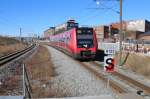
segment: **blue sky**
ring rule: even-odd
[[[109,23],[115,22],[119,20],[119,16],[116,12],[114,12],[119,10],[119,2],[114,1],[112,2],[102,2],[105,0],[99,0],[102,1],[99,5],[95,5],[97,4],[92,0],[0,0],[0,35],[18,36],[19,34],[19,29],[21,26],[22,30],[22,35],[25,36],[42,35],[43,31],[52,26],[55,26],[64,22],[68,19],[70,18],[74,18],[81,25],[87,25],[91,26],[96,25],[111,24]],[[150,20],[150,15],[149,10],[150,8],[149,3],[150,5],[150,0],[123,0],[123,19],[125,20],[146,19]],[[111,8],[115,10],[113,10],[99,9],[105,7],[106,8]]]

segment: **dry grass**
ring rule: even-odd
[[[21,43],[15,43],[17,44],[5,45],[0,45],[0,55],[5,55],[9,53],[11,53],[18,50],[19,50],[23,49],[27,46]]]
[[[0,45],[9,45],[19,43],[19,41],[14,38],[10,37],[1,37],[0,35]]]
[[[13,38],[5,37],[1,37],[0,35],[0,56],[3,55],[14,52],[14,51],[23,49],[27,46],[25,44],[21,43],[19,43],[21,42]]]
[[[127,59],[126,64],[125,62],[124,67],[133,71],[139,74],[143,75],[148,78],[150,79],[150,57],[146,56],[142,56],[135,53],[130,53],[128,58]],[[123,57],[121,58],[125,59],[125,57],[127,54],[128,53],[123,53]],[[117,58],[117,62],[118,60],[118,55],[116,56]]]
[[[127,63],[126,61],[125,66],[133,71],[143,75],[149,78],[150,80],[150,57],[145,56],[141,56],[134,54],[130,54],[128,60],[127,58]]]
[[[20,87],[19,85],[18,85],[20,80],[22,79],[20,75],[12,75],[8,76],[6,79],[5,77],[5,81],[4,79],[2,86],[1,84],[0,87],[1,91],[0,89],[0,95],[3,96],[11,95],[10,94],[10,93],[7,92],[12,91],[13,91],[11,94],[12,95],[22,95],[23,93],[18,91]],[[14,90],[16,90],[15,93],[14,92]]]
[[[53,74],[53,69],[52,64],[53,66],[52,62],[51,64],[50,55],[48,51],[45,47],[41,46],[39,46],[37,53],[30,59],[31,60],[27,62],[27,67],[28,73],[32,88],[32,96],[35,98],[46,97],[50,97],[53,93],[48,90],[50,86],[47,86],[47,85],[51,79],[51,77],[52,77],[54,73]]]

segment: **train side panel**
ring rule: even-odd
[[[80,35],[79,37],[77,34],[77,28],[73,28],[65,32],[49,37],[53,39],[50,40],[50,45],[55,46],[58,48],[60,48],[66,53],[72,56],[77,59],[85,59],[94,58],[96,54],[97,48],[97,43],[96,34],[94,30],[93,31],[92,35],[93,36],[89,35],[86,34],[81,36],[82,38],[79,39]],[[88,45],[88,41],[87,43],[87,47],[81,47],[86,45],[86,41],[84,44],[80,44],[80,43],[82,43],[88,39],[89,36],[91,41],[89,42],[92,42],[92,45]],[[79,43],[80,45],[80,46],[79,48]],[[87,36],[87,39],[86,37]]]
[[[72,56],[74,56],[76,47],[75,44],[76,46],[75,39],[76,41],[75,36],[75,29],[70,29],[70,30],[63,33],[62,33],[55,35],[51,36],[50,39],[51,37],[50,41],[50,45],[54,46],[55,47],[60,48],[62,50],[64,50],[62,51]]]

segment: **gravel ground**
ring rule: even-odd
[[[119,67],[117,67],[116,70],[122,74],[123,74],[132,78],[148,86],[150,86],[150,82],[149,79],[145,78],[144,76],[140,75],[137,74],[132,71]],[[123,84],[121,85],[127,86],[125,87],[132,91],[135,91],[136,88],[132,88],[130,85],[126,85],[121,82],[123,81],[118,80],[118,77],[116,77],[112,76],[111,79],[113,79],[113,80],[118,82],[121,83]],[[97,60],[97,63],[101,65],[102,67],[104,63],[102,62],[98,62]],[[144,96],[144,99],[150,99],[150,97],[148,96]],[[96,68],[96,67],[95,66],[95,68]]]
[[[13,61],[8,63],[3,66],[0,66],[0,95],[6,96],[11,95],[9,96],[23,95],[23,70],[22,65],[21,65],[23,60],[25,59],[30,55],[37,49],[35,47],[34,49],[26,54],[19,57],[13,60]]]
[[[134,79],[139,80],[137,81],[141,82],[150,87],[150,79],[147,78],[143,76],[132,71],[128,69],[125,69],[120,67],[118,68],[117,68],[119,72],[120,72],[125,75],[132,77]]]
[[[118,68],[118,71],[123,74],[128,76],[136,80],[137,81],[138,81],[148,86],[150,86],[150,80],[141,75],[138,74],[132,71],[127,70],[122,68]],[[149,96],[145,96],[144,99],[150,99],[150,94]]]
[[[62,97],[61,94],[62,94],[67,97],[73,97],[78,96],[76,97],[83,96],[93,96],[108,95],[112,95],[112,90],[110,90],[106,88],[106,84],[102,83],[104,82],[98,79],[92,74],[87,70],[74,61],[69,57],[61,52],[51,47],[46,46],[51,54],[51,58],[53,62],[55,71],[55,75],[51,81],[50,80],[51,86],[51,90],[57,91],[55,92],[59,94],[58,95],[57,97]],[[113,97],[112,99],[114,99]]]
[[[137,73],[132,71],[128,69],[126,69],[122,67],[117,66],[116,69],[116,70],[122,74],[123,74],[132,78],[150,87],[150,79],[147,78],[139,74],[137,74]],[[101,62],[95,61],[102,66],[104,65],[104,62]]]
[[[9,95],[23,95],[23,82],[22,71],[22,67],[20,63],[18,62],[14,62],[16,63],[12,63],[11,65],[3,67],[4,68],[0,68],[0,90],[1,88],[0,92],[0,95],[6,96]]]

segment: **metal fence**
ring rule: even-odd
[[[150,44],[146,43],[148,42],[141,43],[143,42],[122,42],[122,50],[126,52],[142,53],[143,55],[150,54]],[[115,43],[111,43],[99,42],[98,44],[98,48],[104,50],[108,49],[112,49],[116,51],[116,52],[119,51],[119,42]]]

